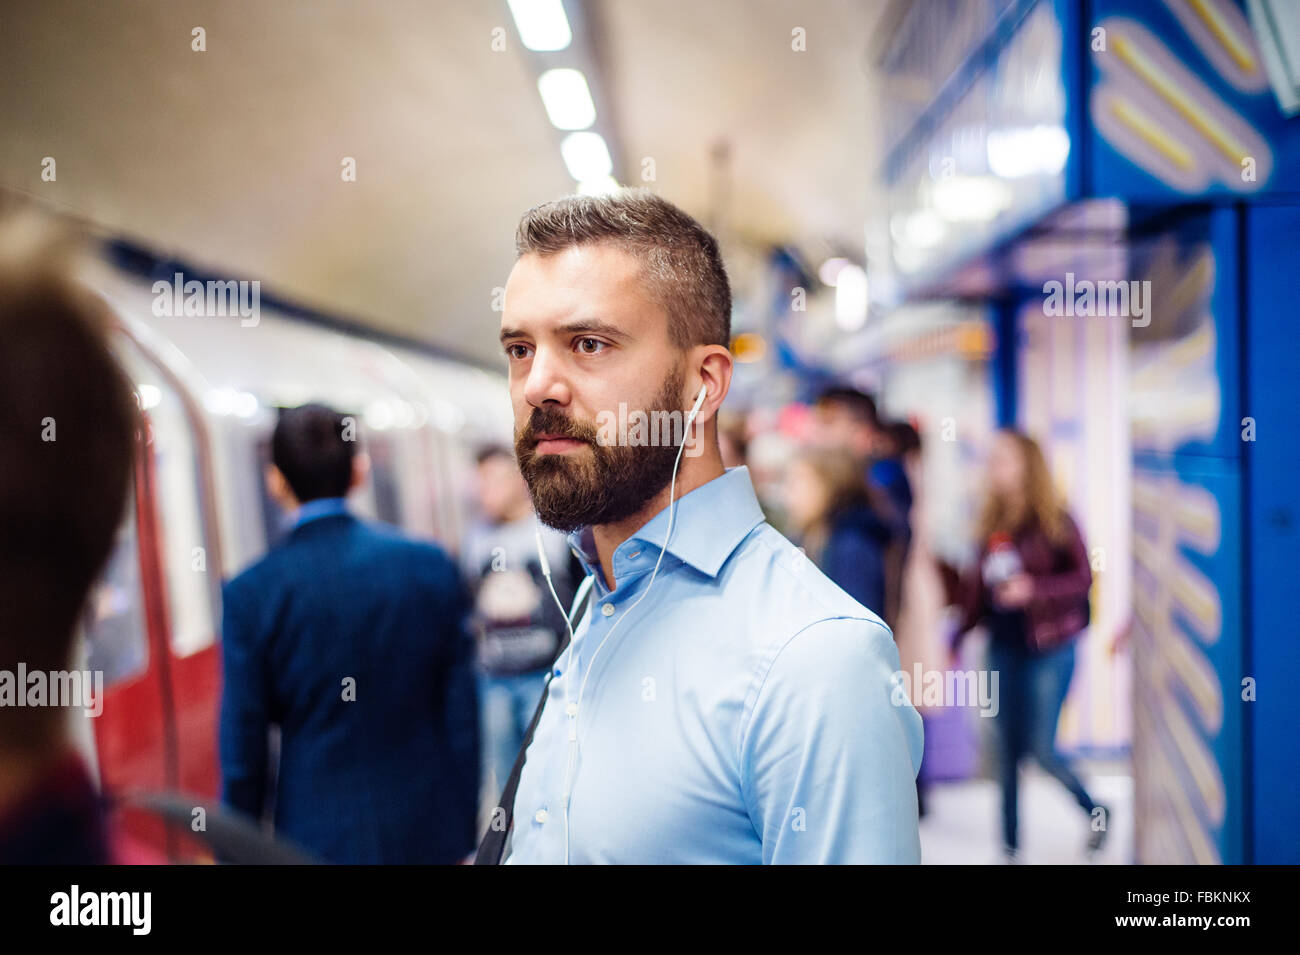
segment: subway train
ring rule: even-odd
[[[77,717],[80,745],[110,798],[181,792],[207,813],[218,803],[219,779],[217,752],[220,669],[221,583],[261,556],[278,539],[285,518],[266,491],[263,476],[277,410],[316,399],[357,417],[361,446],[371,458],[370,479],[351,497],[355,512],[456,550],[470,506],[468,480],[477,446],[510,441],[511,417],[505,377],[491,370],[357,332],[303,320],[289,310],[262,305],[255,320],[237,315],[178,316],[157,305],[164,285],[106,266],[89,280],[111,307],[113,347],[134,386],[144,425],[137,441],[134,490],[108,568],[88,601],[78,643],[81,668],[103,674],[102,711],[95,719]],[[189,858],[160,819],[123,807],[118,827],[142,846]]]

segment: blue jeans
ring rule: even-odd
[[[1020,758],[1027,753],[1035,757],[1043,769],[1063,784],[1086,812],[1091,813],[1096,805],[1065,759],[1055,749],[1055,735],[1060,712],[1068,691],[1075,663],[1073,642],[1043,654],[1030,651],[1020,639],[1000,638],[996,634],[989,646],[988,668],[999,671],[999,710],[994,720],[998,746],[998,765],[1002,796],[1003,844],[1012,850],[1018,847],[1018,796],[1017,769]]]
[[[492,771],[494,778],[492,798],[502,790],[513,766],[535,708],[541,696],[547,672],[546,668],[526,673],[507,676],[480,674],[479,680],[484,772]]]

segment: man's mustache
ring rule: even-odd
[[[549,436],[573,439],[592,444],[596,442],[596,430],[593,425],[575,420],[558,410],[535,408],[523,430],[521,437],[528,446],[535,446],[540,440],[538,436],[544,434]]]

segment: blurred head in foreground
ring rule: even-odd
[[[67,246],[37,219],[0,221],[0,446],[0,603],[5,617],[0,630],[0,693],[31,693],[17,682],[17,672],[49,674],[70,669],[77,621],[92,585],[108,559],[127,504],[138,415],[131,387],[110,351],[106,338],[110,317],[104,303],[71,281],[72,262]],[[0,804],[68,750],[68,708],[46,705],[0,705]]]

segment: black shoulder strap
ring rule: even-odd
[[[500,799],[493,811],[489,827],[480,844],[475,859],[474,865],[501,865],[506,842],[512,829],[515,798],[526,756],[549,695],[549,685],[554,671],[553,664],[548,671],[542,692]],[[579,588],[568,618],[572,620],[592,589],[593,578],[589,576]],[[557,651],[555,659],[559,658],[570,643],[567,626],[563,639]],[[504,818],[498,818],[498,812],[504,813]]]
[[[134,809],[155,815],[168,827],[207,846],[219,862],[230,864],[268,865],[292,865],[315,864],[319,861],[287,841],[264,834],[260,828],[231,810],[194,795],[171,791],[130,794],[110,797],[108,803],[110,809]],[[205,807],[205,829],[194,831],[192,825],[193,810],[198,807]],[[170,831],[167,844],[173,843]]]

